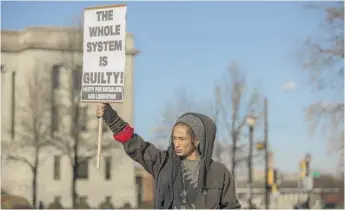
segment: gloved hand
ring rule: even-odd
[[[128,123],[124,121],[110,105],[109,103],[102,103],[97,105],[97,117],[103,117],[103,119],[106,124],[109,128],[115,135],[122,131],[128,124]]]

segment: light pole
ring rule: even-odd
[[[264,141],[257,144],[256,145],[256,149],[259,151],[264,151],[265,159],[265,209],[269,209],[270,198],[270,194],[271,188],[269,181],[269,168],[272,167],[272,153],[269,152],[268,135],[268,100],[266,97],[264,100]]]
[[[310,179],[310,168],[311,156],[308,152],[305,157],[305,162],[306,166],[305,171],[305,175],[307,179]],[[310,209],[311,207],[311,200],[312,190],[313,189],[308,189],[307,205],[307,209]],[[309,186],[307,187],[309,188]]]
[[[252,209],[253,208],[252,205],[252,164],[253,146],[253,137],[254,129],[256,121],[256,118],[250,114],[250,115],[247,116],[246,121],[247,124],[249,128],[249,146],[248,165],[248,185],[247,183],[248,189],[248,195],[249,193],[248,200],[248,208]]]
[[[268,100],[266,97],[264,100],[264,139],[265,157],[265,208],[267,209],[269,208],[270,198],[270,191],[268,181],[269,164],[268,139]]]

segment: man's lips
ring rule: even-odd
[[[175,152],[179,153],[183,151],[180,149],[175,149]]]

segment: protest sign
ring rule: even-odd
[[[114,5],[110,6],[87,8],[84,11],[84,36],[83,59],[83,72],[82,77],[81,100],[83,102],[123,102],[124,86],[125,56],[126,19],[126,11],[127,7],[124,5]]]
[[[114,5],[110,6],[87,8],[84,11],[83,58],[82,86],[81,88],[81,102],[101,102],[105,103],[118,102],[123,102],[124,86],[125,56],[126,21],[126,5]],[[102,116],[99,120],[98,142],[97,157],[97,168],[100,168],[100,157],[102,144],[103,122]]]

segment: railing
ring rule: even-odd
[[[278,209],[292,209],[295,204],[302,202],[307,200],[309,192],[305,190],[296,188],[282,188],[276,196],[270,196],[270,207]],[[321,198],[321,193],[327,193],[338,192],[339,190],[335,188],[323,188],[325,189],[315,188],[311,193],[311,198],[312,204],[311,202],[312,207],[316,208],[320,208]],[[265,207],[265,189],[261,188],[253,188],[253,197],[252,202],[255,206],[257,208],[261,209]],[[237,192],[239,200],[243,208],[247,208],[248,190],[247,188],[237,188]]]

